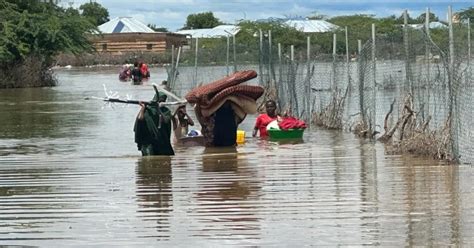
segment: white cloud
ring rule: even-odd
[[[297,16],[305,17],[316,11],[317,13],[330,16],[361,14],[371,14],[381,17],[394,14],[399,16],[405,8],[412,9],[408,12],[414,17],[424,12],[426,7],[430,7],[434,13],[442,19],[446,18],[447,6],[451,4],[455,11],[473,5],[472,1],[440,0],[368,0],[332,0],[328,1],[292,0],[173,0],[95,0],[109,10],[110,17],[125,16],[133,16],[144,22],[166,27],[170,30],[176,30],[183,26],[186,21],[186,17],[191,14],[210,11],[223,22],[230,23],[243,19],[253,20],[274,17]],[[76,7],[90,0],[74,0],[74,6]],[[64,5],[73,0],[62,0]]]

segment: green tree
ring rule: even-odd
[[[471,22],[474,22],[474,7],[470,7],[466,9],[464,9],[458,13],[460,18],[460,19],[465,20],[469,18],[470,18]]]
[[[416,19],[418,23],[424,23],[425,21],[426,15],[427,14],[423,13],[419,15]],[[434,13],[430,12],[429,15],[429,21],[431,22],[435,21],[439,21],[439,19]]]
[[[215,27],[223,23],[218,18],[214,17],[214,16],[212,12],[202,12],[204,13],[191,14],[187,16],[185,27],[182,28],[185,29],[194,29],[211,28]]]
[[[82,16],[87,17],[94,25],[98,26],[108,21],[109,21],[109,15],[108,10],[98,3],[94,2],[91,2],[83,4],[78,8],[82,11]]]
[[[158,27],[154,24],[148,24],[147,26],[156,32],[169,32],[167,28],[163,27]]]
[[[40,68],[40,75],[44,75],[53,62],[53,57],[61,52],[69,52],[78,54],[84,51],[93,51],[93,45],[88,41],[88,36],[92,31],[97,32],[96,28],[90,21],[73,11],[69,11],[52,4],[38,1],[18,0],[0,0],[0,72],[8,76],[8,72],[12,71],[12,68],[18,68],[22,66],[24,62],[31,58],[38,63]],[[24,74],[21,71],[16,74]],[[0,88],[2,83],[0,78]],[[14,76],[11,80],[15,80]]]
[[[410,15],[408,11],[407,14],[407,18],[408,24],[414,24],[418,23],[417,19],[413,19]],[[398,24],[403,24],[404,22],[404,14],[402,13],[396,20]]]

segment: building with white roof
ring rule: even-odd
[[[97,27],[101,33],[92,37],[92,41],[97,51],[102,52],[106,52],[114,54],[120,54],[126,52],[163,52],[175,45],[177,47],[181,46],[186,43],[186,36],[181,34],[162,32],[156,32],[143,23],[136,19],[131,17],[117,17]]]
[[[134,18],[130,17],[117,17],[99,26],[98,27],[98,28],[100,32],[105,34],[116,33],[154,33],[156,32],[143,23]]]
[[[240,31],[239,27],[235,25],[220,25],[213,28],[200,29],[196,29],[182,30],[176,32],[176,33],[188,36],[188,38],[217,38],[230,36],[235,35]]]
[[[339,26],[335,25],[324,20],[310,20],[306,19],[302,20],[294,20],[290,19],[283,22],[283,23],[300,31],[306,33],[317,33],[332,32],[339,28]]]

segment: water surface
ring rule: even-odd
[[[318,129],[305,131],[303,143],[276,143],[249,138],[255,116],[248,116],[240,128],[247,131],[246,143],[233,149],[206,149],[202,147],[175,147],[176,156],[142,158],[133,141],[133,123],[139,106],[107,106],[96,100],[83,100],[86,96],[103,96],[103,83],[109,91],[145,100],[153,98],[152,82],[161,82],[166,76],[163,69],[152,68],[152,80],[139,86],[117,80],[117,68],[94,70],[63,70],[57,72],[60,85],[53,88],[0,90],[0,245],[79,246],[112,246],[145,247],[170,246],[300,246],[319,245],[444,246],[473,246],[474,213],[473,168],[468,165],[451,166],[425,158],[385,155],[381,145],[355,138],[352,134]]]

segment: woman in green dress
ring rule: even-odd
[[[138,114],[134,127],[135,137],[135,141],[139,150],[141,151],[143,156],[160,155],[174,155],[174,151],[170,142],[172,121],[171,110],[164,106],[159,107],[159,102],[165,102],[167,97],[164,93],[158,92],[154,97],[151,104],[146,104],[140,103],[141,108]]]

